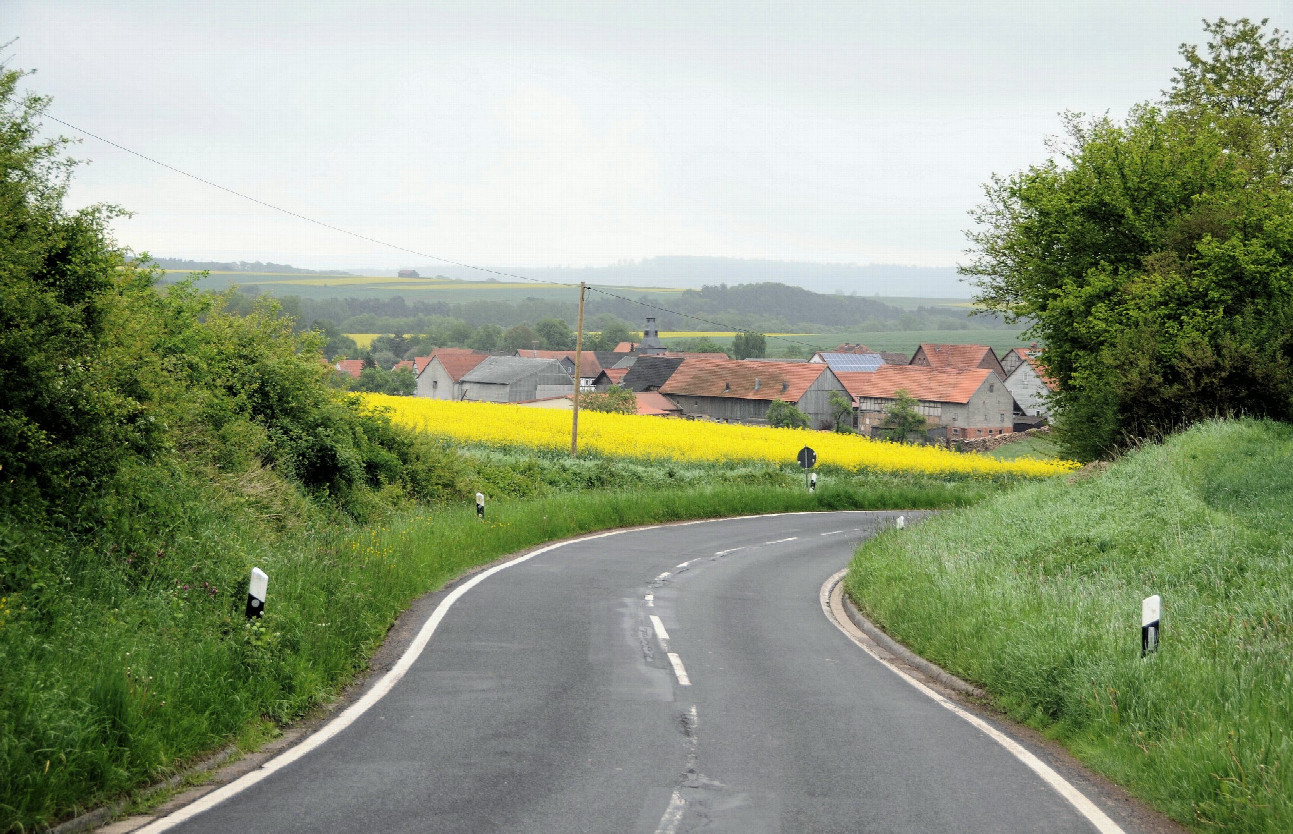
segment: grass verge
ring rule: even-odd
[[[236,502],[194,479],[150,469],[136,473],[130,492],[155,496],[140,506],[172,508],[163,517],[122,508],[120,524],[150,524],[128,538],[138,542],[156,536],[154,547],[98,552],[73,548],[48,559],[50,587],[0,599],[0,831],[32,830],[96,806],[126,798],[141,787],[181,772],[196,759],[270,723],[286,723],[332,697],[362,669],[394,619],[413,599],[501,556],[545,542],[595,530],[687,519],[788,511],[961,506],[1004,487],[998,483],[864,475],[827,474],[814,494],[804,490],[801,473],[768,471],[744,485],[686,470],[690,484],[658,489],[603,489],[490,501],[485,524],[475,518],[474,503],[445,507],[418,506],[373,526],[350,525],[301,505],[274,504],[259,494]],[[247,573],[256,565],[271,577],[264,618],[248,623],[243,616]]]
[[[867,615],[924,657],[985,688],[1005,711],[1065,743],[1079,758],[1194,829],[1256,832],[1293,831],[1293,680],[1289,669],[1293,636],[1293,426],[1246,421],[1204,424],[1162,445],[1143,448],[1101,473],[1032,483],[968,509],[943,514],[907,531],[887,533],[861,546],[846,578],[846,589]],[[1163,599],[1163,642],[1160,652],[1140,658],[1140,600],[1157,592]]]

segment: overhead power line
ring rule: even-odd
[[[350,230],[266,201],[212,181],[152,157],[51,115],[45,110],[43,117],[88,137],[155,165],[207,186],[268,209],[347,236],[403,253],[433,260],[446,264],[511,279],[574,289],[579,285],[546,280],[462,262],[403,246]],[[619,300],[716,327],[725,332],[756,332],[618,294],[594,285],[586,285],[588,289]],[[811,348],[816,346],[785,337],[763,335],[767,338],[777,339],[786,343]]]

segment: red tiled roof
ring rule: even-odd
[[[667,358],[700,359],[715,359],[724,360],[729,358],[726,353],[701,352],[689,352],[667,351],[664,354],[655,354]]]
[[[567,358],[573,363],[575,359],[575,351],[523,349],[518,349],[515,355],[525,358],[538,358],[562,360]],[[580,376],[587,378],[597,376],[603,369],[593,351],[589,350],[581,350],[579,360],[579,368]]]
[[[398,362],[392,367],[392,371],[394,371],[406,368],[410,370],[415,370],[415,365],[413,360],[403,360]]]
[[[1010,352],[1019,354],[1021,360],[1029,365],[1041,381],[1049,390],[1053,391],[1057,390],[1057,384],[1055,379],[1050,376],[1044,367],[1040,364],[1038,356],[1040,351],[1030,348],[1015,348]]]
[[[630,370],[629,368],[608,368],[601,371],[610,379],[613,384],[618,384],[622,382],[626,374],[628,374]]]
[[[669,399],[658,392],[637,392],[635,396],[637,400],[637,414],[648,416],[664,416],[681,414],[681,408]]]
[[[487,354],[458,349],[442,349],[433,353],[433,358],[439,361],[453,381],[457,382],[467,373],[473,369],[487,358]]]
[[[339,371],[345,373],[357,379],[360,377],[364,364],[363,359],[345,359],[337,361],[335,368]]]
[[[940,369],[917,366],[884,365],[871,372],[838,372],[837,376],[852,397],[892,398],[897,390],[904,389],[917,400],[933,402],[966,403],[994,371],[984,368]]]
[[[684,360],[669,379],[660,389],[660,393],[693,396],[728,397],[741,399],[798,401],[822,373],[830,371],[825,365],[796,362],[756,362],[703,358],[689,358]]]
[[[626,353],[635,352],[636,347],[636,343],[628,341],[618,343],[613,349],[613,352],[622,353]]]
[[[920,349],[931,368],[973,368],[978,366],[987,356],[991,348],[983,345],[962,345],[922,343]]]

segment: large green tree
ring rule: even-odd
[[[809,417],[792,403],[775,398],[771,403],[766,414],[766,418],[770,426],[780,428],[809,428]]]
[[[580,407],[588,410],[608,413],[637,414],[637,402],[636,397],[632,390],[619,385],[614,385],[601,392],[589,392],[580,396]]]
[[[974,259],[961,270],[977,279],[980,303],[1010,319],[1032,321],[1032,335],[1045,342],[1041,360],[1059,386],[1055,398],[1059,437],[1070,453],[1087,459],[1109,454],[1140,438],[1153,438],[1208,416],[1241,413],[1288,419],[1293,416],[1293,208],[1288,185],[1289,112],[1293,105],[1293,47],[1278,30],[1268,38],[1259,24],[1221,21],[1207,25],[1213,39],[1205,54],[1183,46],[1186,62],[1161,105],[1137,105],[1124,123],[1069,115],[1067,139],[1052,146],[1056,156],[1023,172],[991,180],[973,232]]]
[[[738,333],[734,336],[732,357],[736,359],[759,358],[766,356],[766,339],[764,334],[746,331]]]
[[[927,418],[919,412],[919,401],[905,389],[898,389],[894,395],[894,401],[886,411],[885,419],[879,426],[889,438],[900,443],[905,443],[914,435],[922,434],[927,429]]]
[[[108,221],[121,213],[112,207],[94,206],[69,213],[62,204],[74,164],[66,155],[68,139],[41,140],[39,118],[49,99],[21,91],[23,72],[0,68],[0,471],[7,486],[0,497],[13,498],[32,488],[48,496],[83,490],[88,483],[113,469],[126,453],[151,449],[156,433],[127,384],[115,388],[104,385],[103,350],[115,278],[134,269],[108,236]]]

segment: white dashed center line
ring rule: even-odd
[[[667,655],[674,670],[680,686],[690,686],[691,683],[686,671],[678,654],[668,651]]]

